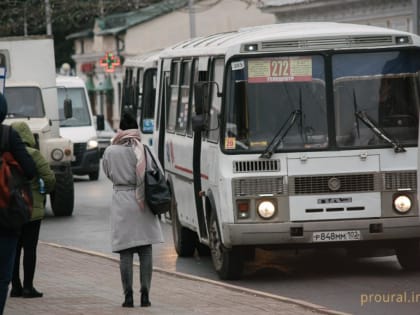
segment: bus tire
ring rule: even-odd
[[[56,182],[55,189],[50,194],[50,200],[52,211],[55,216],[71,216],[73,212],[74,204],[74,186],[73,175],[70,169],[64,172],[56,173]]]
[[[221,234],[219,228],[215,211],[213,211],[210,216],[209,237],[209,241],[211,254],[213,265],[219,277],[224,280],[233,280],[240,279],[241,277],[244,265],[244,262],[237,248],[230,249],[225,247],[222,243]]]
[[[176,251],[179,257],[190,257],[194,254],[196,246],[197,241],[197,237],[196,233],[189,229],[185,227],[183,227],[179,221],[176,203],[175,198],[172,198],[171,210],[172,222],[172,230],[174,245]]]
[[[404,270],[411,271],[420,271],[420,240],[407,240],[399,245],[396,249],[396,255],[399,262],[401,266]]]

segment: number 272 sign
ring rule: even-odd
[[[288,57],[270,58],[252,59],[248,60],[248,83],[264,83],[288,81],[312,81],[312,61],[311,57],[304,57]]]

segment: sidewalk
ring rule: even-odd
[[[133,285],[135,293],[135,308],[122,308],[121,304],[123,300],[121,287],[118,261],[100,254],[85,252],[75,249],[70,249],[40,242],[38,246],[38,259],[35,280],[36,288],[44,293],[44,297],[38,299],[8,298],[4,315],[82,315],[157,314],[161,315],[172,314],[176,315],[203,314],[216,315],[272,314],[293,315],[342,314],[317,305],[251,290],[246,290],[238,287],[179,273],[169,272],[156,268],[153,275],[151,297],[152,306],[147,308],[139,308],[139,283],[138,268],[134,267]]]

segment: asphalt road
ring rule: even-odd
[[[392,314],[420,314],[420,272],[408,273],[401,270],[395,256],[389,256],[373,258],[351,258],[343,251],[332,250],[282,251],[270,251],[258,250],[255,261],[246,265],[243,280],[228,282],[236,285],[323,305],[336,310],[353,314],[383,315]],[[102,172],[98,181],[89,181],[87,177],[77,177],[75,183],[75,209],[72,217],[53,217],[47,204],[47,215],[41,226],[40,240],[108,254],[112,254],[110,249],[108,217],[112,191],[111,184]],[[213,269],[210,257],[178,258],[173,247],[170,223],[162,223],[165,239],[165,243],[154,246],[154,265],[165,269],[182,272],[211,279],[219,280]]]

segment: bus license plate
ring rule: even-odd
[[[336,231],[314,232],[313,234],[312,241],[315,242],[330,242],[351,241],[356,241],[361,239],[361,235],[360,231],[356,230],[352,230],[350,231]]]

